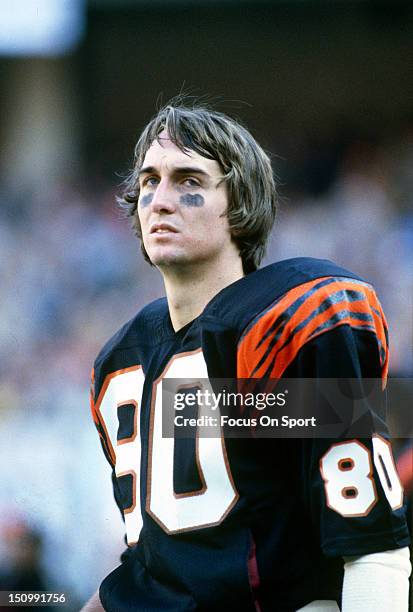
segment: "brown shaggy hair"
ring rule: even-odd
[[[139,173],[148,149],[163,130],[167,131],[171,141],[184,152],[191,150],[206,158],[218,161],[223,173],[223,181],[227,184],[228,202],[227,214],[231,236],[238,248],[242,259],[245,274],[257,269],[265,253],[266,244],[275,220],[277,205],[277,194],[270,159],[246,128],[236,121],[223,113],[210,109],[203,104],[189,103],[184,97],[173,100],[163,107],[147,125],[140,136],[135,148],[134,168],[124,183],[125,188],[118,202],[132,220],[135,232],[141,242],[141,249],[146,260],[151,262],[143,244],[138,214],[139,186]]]

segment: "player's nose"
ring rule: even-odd
[[[157,213],[164,212],[170,213],[175,211],[176,207],[176,194],[172,188],[172,186],[166,181],[160,181],[156,189],[153,194],[151,205],[153,212]]]

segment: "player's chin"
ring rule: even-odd
[[[149,253],[150,259],[153,264],[159,268],[167,268],[183,264],[188,260],[187,254],[180,249],[174,248],[162,247],[164,248],[157,248],[151,249],[151,252]]]

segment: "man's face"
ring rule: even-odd
[[[186,155],[170,140],[164,131],[160,136],[160,142],[154,141],[148,151],[143,162],[139,178],[140,192],[138,207],[143,243],[152,263],[162,270],[172,266],[177,270],[189,264],[212,262],[225,262],[226,252],[234,252],[234,245],[231,240],[226,213],[228,202],[225,184],[220,182],[222,172],[218,162],[205,158],[191,150]]]

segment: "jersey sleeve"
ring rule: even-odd
[[[302,496],[309,510],[324,553],[329,556],[361,555],[403,547],[409,544],[403,490],[397,473],[387,430],[385,424],[377,415],[381,407],[369,404],[360,432],[357,426],[354,435],[346,431],[339,439],[321,438],[301,440],[302,464]],[[288,377],[304,376],[347,377],[351,378],[362,377],[373,378],[380,370],[374,335],[344,326],[333,330],[306,344],[286,371]],[[376,394],[375,400],[380,401]]]
[[[290,290],[251,322],[241,337],[238,350],[238,377],[303,378],[346,378],[350,379],[373,378],[381,379],[384,389],[388,370],[388,338],[386,321],[380,304],[372,287],[359,280],[329,277],[309,282]],[[375,407],[371,406],[372,416],[367,421],[372,427],[359,438],[344,434],[339,439],[323,438],[302,439],[300,447],[302,476],[300,496],[312,518],[313,525],[324,554],[330,556],[361,555],[406,546],[409,542],[402,488],[397,474],[385,425],[374,413]]]

